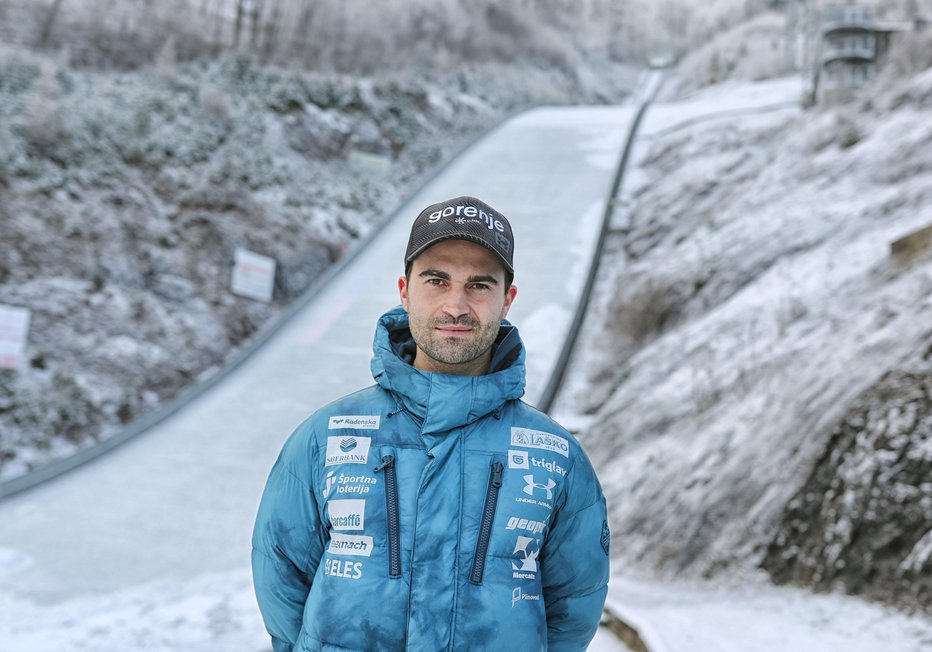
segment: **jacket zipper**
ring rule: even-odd
[[[493,460],[490,466],[489,480],[477,542],[476,549],[470,580],[471,584],[482,585],[484,570],[500,488],[502,484],[502,478],[504,466],[502,462]]]
[[[384,471],[385,475],[385,488],[388,536],[388,556],[389,578],[401,578],[400,527],[399,521],[397,480],[395,466],[395,459],[393,455],[386,455],[381,458],[381,464],[375,468],[375,472]]]

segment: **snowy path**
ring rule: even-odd
[[[398,302],[396,284],[410,221],[427,204],[456,194],[478,195],[509,216],[515,228],[518,296],[510,317],[521,329],[529,350],[528,398],[533,404],[545,381],[586,272],[608,189],[634,110],[623,108],[543,108],[516,117],[480,141],[424,188],[344,272],[257,353],[217,385],[156,428],[98,460],[46,484],[1,502],[0,516],[0,638],[4,649],[30,649],[22,623],[31,622],[31,635],[57,641],[55,649],[78,649],[77,641],[94,639],[86,621],[105,633],[120,625],[86,616],[88,608],[121,618],[151,620],[162,641],[173,628],[159,626],[158,614],[174,612],[154,595],[178,603],[180,595],[197,595],[211,576],[229,582],[225,612],[254,608],[244,569],[248,569],[251,527],[264,480],[286,435],[314,409],[333,398],[372,383],[368,370],[371,337],[378,315]],[[89,649],[121,648],[100,638]],[[133,647],[146,650],[145,635],[136,633]]]

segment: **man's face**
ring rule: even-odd
[[[408,313],[410,330],[417,346],[414,366],[425,371],[465,375],[480,375],[486,373],[491,355],[490,349],[498,333],[501,320],[505,317],[516,294],[516,287],[505,288],[505,270],[498,258],[483,246],[464,240],[447,240],[434,245],[413,260],[409,280],[402,276],[398,282],[402,305]]]

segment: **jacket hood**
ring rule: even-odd
[[[495,343],[489,372],[480,376],[465,376],[422,371],[412,365],[416,347],[409,329],[407,312],[399,306],[384,314],[378,322],[373,345],[374,353],[371,363],[372,376],[379,385],[393,394],[403,407],[422,423],[422,432],[442,432],[471,423],[482,417],[499,409],[506,401],[520,398],[524,394],[525,380],[525,350],[516,327],[504,320]]]

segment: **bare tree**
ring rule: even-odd
[[[63,0],[54,0],[46,15],[41,27],[39,39],[39,46],[44,47],[48,44],[56,21],[60,12]]]

